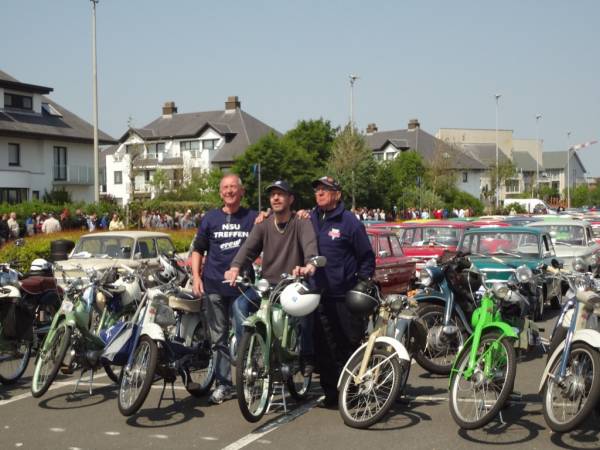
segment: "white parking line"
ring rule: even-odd
[[[277,429],[281,426],[292,421],[298,417],[306,413],[314,407],[318,401],[314,400],[297,408],[273,422],[268,423],[261,427],[257,430],[243,437],[223,448],[222,450],[238,450],[260,439],[269,433]]]

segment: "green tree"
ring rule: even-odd
[[[571,190],[571,207],[578,207],[586,205],[590,205],[592,198],[592,196],[587,184],[581,184],[572,189]]]
[[[512,161],[508,159],[504,161],[501,161],[497,167],[495,165],[489,169],[490,180],[490,184],[488,188],[483,193],[486,198],[491,200],[491,199],[496,197],[496,187],[504,185],[507,180],[515,177],[517,173],[515,165]]]
[[[166,172],[162,168],[158,168],[154,173],[149,183],[154,190],[156,196],[159,197],[162,195],[168,183],[168,177]]]
[[[357,201],[362,202],[366,202],[369,197],[372,176],[377,172],[377,164],[374,159],[371,151],[366,144],[363,136],[348,124],[337,136],[333,144],[332,152],[327,165],[330,174],[338,179],[342,186],[345,193],[351,200],[352,208],[356,208]]]
[[[326,161],[330,158],[332,146],[338,130],[337,128],[333,128],[330,121],[321,118],[317,120],[302,120],[297,123],[296,127],[290,130],[284,135],[284,139],[288,139],[305,151],[313,160],[315,167],[324,168]]]

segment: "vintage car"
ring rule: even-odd
[[[108,232],[93,233],[82,236],[73,249],[67,260],[57,262],[66,273],[68,277],[83,276],[87,268],[100,269],[106,268],[116,264],[122,264],[133,268],[139,266],[141,261],[148,261],[150,265],[158,265],[158,255],[162,253],[171,254],[175,253],[175,247],[169,235],[165,233],[144,231],[112,231]]]
[[[549,233],[555,248],[558,259],[562,261],[565,268],[572,269],[575,258],[582,258],[588,271],[596,273],[598,269],[598,264],[600,260],[600,244],[595,241],[592,228],[589,222],[569,219],[554,219],[528,224],[527,227],[534,227],[545,231]]]
[[[548,300],[556,307],[561,295],[561,285],[559,280],[546,273],[545,267],[552,265],[552,260],[557,258],[550,234],[545,231],[530,227],[497,227],[495,228],[479,228],[466,231],[460,244],[458,250],[469,255],[472,262],[480,271],[486,274],[488,283],[501,282],[506,282],[519,266],[525,265],[538,274],[536,278],[535,297],[537,304],[533,310],[535,318],[541,318],[544,309],[544,305]]]
[[[417,263],[416,268],[418,277],[421,269],[423,268],[427,261],[433,258],[438,260],[443,256],[448,256],[456,252],[456,248],[464,232],[468,229],[473,226],[470,222],[456,220],[431,220],[433,221],[419,222],[389,223],[377,225],[376,227],[395,231],[400,239],[403,249],[405,255],[415,258]]]
[[[592,220],[588,220],[590,223],[592,228],[593,238],[596,242],[600,244],[600,220],[597,218]]]
[[[415,278],[415,259],[405,255],[401,246],[398,238],[394,232],[379,228],[369,227],[366,230],[372,247],[376,257],[376,266],[375,279],[381,283],[383,294],[394,293],[405,293],[410,289],[411,283]]]

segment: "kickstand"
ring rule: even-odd
[[[92,369],[82,369],[81,373],[76,383],[73,391],[72,394],[74,394],[77,392],[79,384],[81,381],[84,373],[87,371],[90,373],[88,383],[89,381],[89,387],[88,389],[90,397],[92,394],[93,382],[94,374],[94,370]]]
[[[160,408],[161,403],[164,397],[165,389],[166,389],[167,381],[166,379],[163,379],[163,387],[161,393],[160,400],[159,398],[158,408]],[[173,402],[176,402],[176,399],[174,387],[174,382],[170,382],[171,386],[172,398]]]
[[[499,421],[501,425],[506,425],[506,422],[504,421],[502,411],[499,411],[498,416]]]
[[[287,404],[286,400],[285,387],[284,383],[279,383],[277,382],[273,384],[273,390],[269,400],[269,404],[266,411],[266,415],[269,412],[272,406],[283,406],[284,414],[287,414]],[[275,394],[279,388],[281,395],[281,401],[277,402],[273,401]]]

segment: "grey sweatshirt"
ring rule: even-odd
[[[261,223],[254,226],[246,240],[232,261],[231,267],[241,268],[248,261],[254,261],[263,251],[262,264],[262,277],[274,284],[279,282],[282,273],[290,274],[296,266],[304,266],[313,257],[318,255],[317,239],[312,224],[310,220],[300,220],[293,214],[282,234],[277,229],[274,220],[276,216],[272,215]]]

